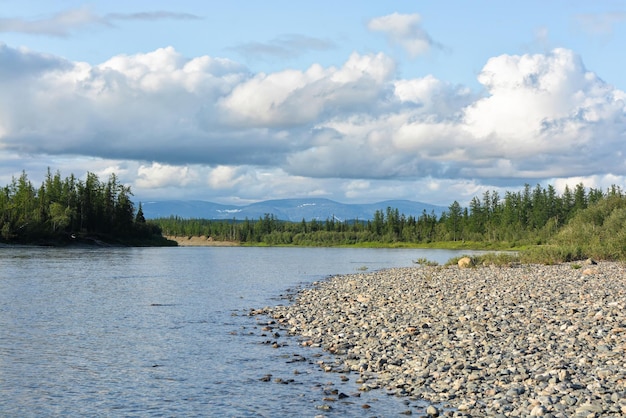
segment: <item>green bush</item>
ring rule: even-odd
[[[425,266],[438,266],[439,264],[438,262],[431,260],[426,259],[428,258],[417,258],[419,259],[413,261],[415,262],[413,263]]]
[[[583,210],[578,212],[570,221],[550,242],[551,246],[543,246],[538,249],[531,250],[529,256],[537,256],[541,258],[553,259],[557,262],[578,260],[591,257],[599,259],[614,260],[626,260],[626,199],[619,196],[610,196]]]

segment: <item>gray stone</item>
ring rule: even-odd
[[[321,347],[338,357],[336,362],[326,360],[322,363],[330,372],[355,373],[354,381],[364,390],[384,389],[390,394],[436,404],[445,403],[446,412],[439,411],[439,415],[460,416],[537,416],[550,417],[626,415],[623,384],[626,379],[622,348],[626,347],[626,266],[620,263],[600,262],[594,266],[593,280],[571,268],[570,264],[547,266],[534,265],[511,268],[480,267],[468,269],[433,267],[402,268],[330,278],[301,291],[293,304],[253,311],[257,315],[269,315],[287,334],[300,336],[304,347]]]

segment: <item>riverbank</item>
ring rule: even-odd
[[[216,246],[225,247],[240,246],[240,242],[230,241],[219,241],[215,240],[210,237],[202,236],[176,236],[166,235],[165,238],[171,241],[175,241],[179,246]]]
[[[584,267],[574,264],[466,268],[450,267],[416,267],[334,277],[299,292],[293,304],[263,309],[252,313],[270,315],[282,328],[299,337],[301,345],[318,346],[338,356],[334,364],[320,364],[325,370],[357,375],[362,390],[381,389],[393,394],[434,403],[429,413],[468,417],[489,416],[515,416],[590,417],[623,416],[626,412],[626,267],[621,263],[601,263]]]
[[[97,248],[120,247],[169,247],[178,245],[175,241],[160,235],[155,235],[148,237],[118,237],[107,234],[92,234],[88,235],[84,234],[60,234],[56,236],[36,238],[12,242],[4,242],[0,241],[0,248],[23,247],[46,247],[69,248]]]
[[[433,249],[466,250],[471,251],[475,250],[484,251],[518,251],[528,247],[515,247],[506,242],[502,243],[489,243],[453,241],[426,243],[392,242],[394,243],[382,242],[361,242],[353,244],[304,245],[288,244],[280,244],[272,245],[262,242],[245,242],[216,240],[205,235],[197,236],[186,236],[164,235],[164,238],[177,242],[179,246],[251,246],[264,247],[268,246],[287,247],[322,247],[345,248],[388,248],[411,249]]]

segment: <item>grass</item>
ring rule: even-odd
[[[427,258],[419,258],[416,260],[414,260],[414,263],[417,264],[424,266],[438,266],[439,264],[438,262],[426,259]]]
[[[242,242],[241,246],[266,247],[274,246],[287,247],[321,247],[344,248],[388,248],[421,249],[475,250],[490,251],[484,254],[470,256],[476,266],[487,265],[505,266],[519,263],[526,264],[538,264],[551,265],[582,260],[589,258],[604,260],[617,260],[622,259],[621,254],[610,253],[603,248],[569,244],[535,245],[506,242],[491,243],[468,241],[444,241],[440,242],[422,243],[398,242],[362,242],[351,244],[330,244],[314,243],[310,245],[296,244],[270,244],[263,242]],[[414,261],[414,263],[426,266],[436,266],[437,262],[421,258]],[[452,265],[457,263],[462,256],[450,259],[445,265]]]
[[[425,243],[401,242],[390,242],[366,241],[347,244],[335,244],[313,243],[308,245],[300,244],[289,244],[275,245],[279,246],[316,247],[349,248],[391,248],[414,249],[437,249],[460,250],[506,251],[519,251],[528,247],[517,244],[513,244],[509,242],[497,242],[453,241],[444,241]],[[267,244],[259,243],[246,243],[243,245],[254,246],[268,246]]]
[[[544,264],[548,265],[559,264],[565,262],[569,262],[588,258],[588,255],[585,254],[580,247],[576,246],[541,245],[532,247],[520,252],[520,262],[527,264]]]
[[[452,258],[446,262],[445,266],[457,265],[459,260],[465,257],[469,257],[472,261],[472,266],[511,266],[520,263],[520,255],[516,253],[504,252],[492,252],[479,255],[463,255]]]

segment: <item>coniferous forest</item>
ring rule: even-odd
[[[566,186],[562,194],[558,194],[553,186],[544,187],[527,185],[519,192],[506,192],[503,197],[494,191],[472,198],[468,207],[463,207],[455,200],[441,216],[424,212],[419,217],[407,216],[390,207],[383,211],[377,211],[372,220],[352,220],[340,222],[333,218],[295,222],[280,221],[270,213],[257,220],[231,220],[183,219],[175,216],[155,220],[166,235],[183,236],[204,236],[219,240],[236,241],[250,245],[282,245],[337,246],[341,245],[384,246],[429,245],[433,247],[445,247],[461,243],[463,248],[522,249],[534,260],[545,262],[556,262],[591,257],[602,259],[626,259],[626,196],[620,187],[614,185],[605,191],[585,188],[581,183],[572,188]]]
[[[128,245],[176,245],[162,236],[206,236],[218,241],[235,241],[246,245],[357,246],[416,246],[506,249],[522,249],[528,254],[534,254],[533,260],[556,262],[591,257],[602,259],[626,260],[626,195],[619,186],[613,186],[604,191],[579,184],[558,194],[553,186],[543,187],[526,185],[521,191],[507,192],[501,197],[495,190],[471,199],[467,208],[455,201],[439,216],[424,212],[419,216],[406,216],[394,208],[376,211],[372,219],[339,221],[331,217],[324,220],[311,219],[298,222],[281,221],[269,213],[256,220],[234,220],[184,219],[176,216],[151,220],[144,219],[141,203],[135,209],[130,188],[120,183],[114,174],[102,182],[94,173],[87,173],[85,181],[71,175],[63,179],[58,171],[53,175],[49,169],[44,180],[37,189],[25,173],[0,190],[0,242],[51,245],[98,242]]]
[[[19,178],[13,178],[11,183],[0,190],[0,242],[8,243],[50,245],[87,244],[99,243],[130,245],[176,245],[162,237],[159,224],[145,220],[141,206],[136,210],[131,198],[132,194],[130,188],[120,183],[113,173],[107,181],[101,181],[94,173],[88,173],[84,181],[78,179],[73,175],[63,179],[58,171],[53,175],[49,169],[45,179],[38,189],[33,185],[24,171]]]

